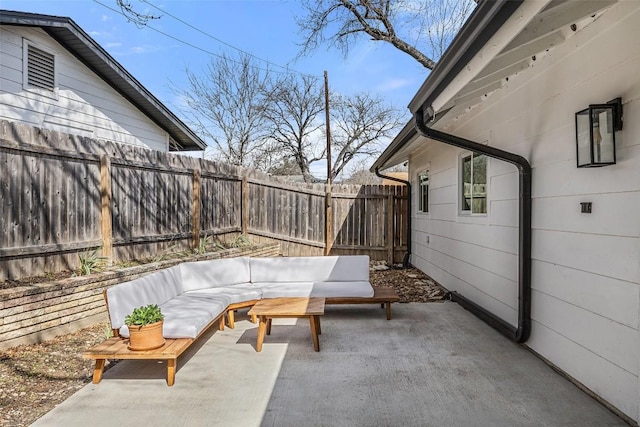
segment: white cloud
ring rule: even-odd
[[[106,15],[102,15],[101,19],[103,23],[104,22],[105,22],[111,19],[110,17]]]
[[[122,43],[118,42],[108,42],[110,43],[105,43],[104,47],[108,49],[110,48],[114,48],[121,47],[122,45]]]
[[[414,82],[410,79],[392,79],[383,82],[377,85],[375,89],[379,92],[387,92],[395,90],[411,85]]]

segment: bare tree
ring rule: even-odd
[[[373,185],[381,184],[382,179],[369,171],[370,162],[365,159],[361,159],[353,162],[348,167],[349,170],[343,170],[343,173],[347,174],[348,178],[341,180],[341,183],[348,184]]]
[[[353,44],[359,37],[366,36],[370,39],[389,43],[412,57],[427,69],[433,69],[455,33],[461,26],[475,5],[475,0],[302,0],[306,15],[298,17],[297,23],[303,38],[302,47],[302,54],[309,53],[325,43],[338,48],[346,55]]]
[[[313,178],[310,171],[310,166],[313,162],[323,159],[327,151],[318,144],[319,139],[322,135],[323,122],[320,115],[324,110],[322,91],[319,80],[311,76],[298,76],[290,75],[281,78],[271,91],[265,114],[269,124],[270,132],[269,136],[270,142],[269,150],[273,153],[278,153],[281,159],[286,158],[292,159],[296,163],[306,182],[312,182]]]
[[[297,163],[290,158],[286,157],[281,158],[270,167],[267,170],[267,172],[273,175],[280,176],[300,176],[301,172],[299,167]]]
[[[133,22],[139,29],[147,25],[148,21],[153,20],[159,19],[162,17],[159,15],[154,15],[147,12],[140,12],[134,9],[130,2],[123,0],[116,0],[117,5],[121,8],[122,14],[126,17],[129,22]]]
[[[349,97],[334,95],[331,103],[332,155],[332,179],[341,174],[346,166],[355,159],[369,158],[378,155],[385,144],[391,140],[402,123],[402,117],[399,111],[393,107],[385,104],[384,100],[377,96],[373,96],[367,93],[361,93]]]
[[[290,171],[291,162],[295,163],[306,182],[313,182],[313,177],[310,170],[311,164],[327,158],[325,132],[323,91],[319,80],[309,76],[298,77],[289,76],[280,80],[271,93],[271,99],[265,111],[271,128],[269,151],[280,157],[279,165],[287,164]],[[383,144],[387,144],[401,123],[400,113],[394,108],[388,105],[379,97],[365,93],[352,96],[343,96],[335,93],[331,95],[330,108],[332,135],[332,179],[341,174],[346,166],[355,160],[359,161],[379,154]]]
[[[222,54],[217,60],[212,60],[203,74],[197,74],[187,69],[188,86],[185,90],[174,86],[174,90],[179,97],[182,104],[181,109],[192,125],[208,142],[213,144],[214,153],[211,157],[234,165],[245,166],[254,165],[262,155],[267,143],[265,111],[270,98],[268,94],[271,77],[269,71],[256,67],[251,57],[245,54],[237,60]]]

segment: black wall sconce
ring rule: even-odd
[[[577,167],[598,167],[615,164],[616,160],[615,139],[615,132],[622,130],[622,103],[621,98],[617,98],[605,104],[595,104],[591,105],[586,109],[575,113],[577,156]]]

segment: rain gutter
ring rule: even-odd
[[[414,115],[415,126],[418,133],[427,138],[460,148],[468,150],[510,163],[517,167],[519,174],[519,238],[518,267],[518,323],[515,327],[484,308],[454,291],[451,294],[452,300],[458,303],[501,333],[517,343],[522,343],[528,340],[531,330],[531,220],[532,216],[531,199],[531,167],[528,161],[522,156],[439,131],[428,127],[426,123],[433,118],[429,115],[425,116],[421,107]]]

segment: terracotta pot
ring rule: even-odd
[[[128,327],[130,336],[129,340],[128,349],[135,351],[139,351],[152,350],[161,347],[165,342],[163,335],[163,320],[152,324],[142,326],[132,325]]]

